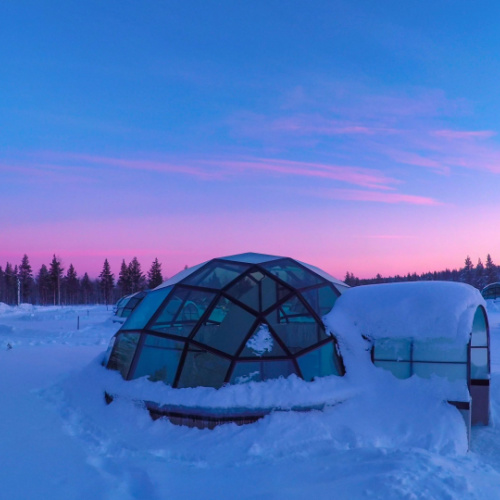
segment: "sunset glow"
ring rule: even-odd
[[[467,2],[435,2],[424,9],[416,2],[217,2],[167,2],[147,4],[112,2],[32,3],[21,0],[0,5],[1,122],[0,131],[0,264],[18,264],[26,252],[35,270],[58,254],[66,267],[72,262],[80,275],[97,276],[106,257],[117,275],[121,261],[137,257],[146,270],[157,256],[166,276],[213,257],[249,252],[284,255],[319,266],[342,280],[347,271],[366,278],[461,267],[467,254],[474,262],[490,253],[497,265],[500,261],[500,163],[498,69],[500,34],[496,21],[500,6],[492,1],[479,7]]]

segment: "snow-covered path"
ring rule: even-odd
[[[163,421],[152,422],[144,410],[119,401],[108,406],[103,403],[101,381],[103,374],[97,360],[117,327],[104,308],[46,308],[21,311],[5,307],[0,313],[0,498],[5,500],[52,499],[192,499],[305,499],[500,499],[500,388],[500,348],[495,341],[500,335],[500,313],[491,315],[493,344],[492,423],[491,427],[473,429],[472,452],[461,454],[432,451],[423,447],[397,447],[402,429],[389,430],[384,437],[395,439],[391,446],[353,434],[348,407],[307,414],[276,414],[249,426],[226,425],[211,431],[178,427]],[[76,331],[76,317],[80,315],[81,329]]]

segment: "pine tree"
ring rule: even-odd
[[[481,259],[479,258],[475,269],[474,282],[473,281],[474,286],[480,290],[484,289],[485,283],[486,281],[484,272],[485,272],[484,266],[482,263]]]
[[[53,297],[53,301],[54,305],[61,305],[61,285],[63,274],[64,269],[62,266],[60,258],[57,258],[54,253],[49,269],[50,285],[50,292]]]
[[[123,259],[121,266],[118,280],[117,285],[120,289],[122,295],[129,295],[131,292],[131,286],[129,273],[129,269],[127,265]]]
[[[42,265],[37,276],[37,284],[40,304],[45,305],[48,303],[50,290],[51,290],[51,280],[48,269],[44,263]]]
[[[17,265],[14,269],[11,264],[7,261],[4,273],[5,295],[5,302],[12,305],[17,304]]]
[[[130,288],[131,288],[130,292],[133,293],[145,289],[145,278],[141,270],[141,267],[137,257],[134,257],[128,266],[128,272],[130,283]]]
[[[471,261],[470,256],[467,256],[465,260],[465,264],[463,270],[462,268],[460,277],[462,282],[472,285],[474,280],[474,266]]]
[[[18,277],[19,277],[21,289],[21,298],[22,302],[27,303],[32,301],[32,291],[34,282],[33,277],[32,269],[27,255],[24,253],[19,269]]]
[[[498,275],[497,266],[494,264],[490,254],[488,254],[486,259],[485,268],[485,279],[486,285],[496,282],[498,279]]]
[[[82,298],[82,303],[87,304],[89,304],[91,299],[93,290],[93,286],[91,281],[87,273],[85,273],[81,281],[80,288],[81,288]]]
[[[109,263],[106,258],[103,267],[103,269],[99,276],[99,281],[100,287],[103,293],[104,299],[105,304],[108,305],[110,303],[111,295],[114,285],[114,276],[111,272]]]
[[[0,302],[4,302],[6,301],[5,294],[5,274],[1,266],[0,267]]]
[[[149,289],[153,289],[162,284],[163,280],[161,269],[161,265],[156,257],[148,272],[148,283],[147,285]]]
[[[75,304],[78,302],[79,288],[79,282],[77,274],[73,264],[70,264],[67,271],[64,281],[65,281],[65,286],[67,298],[67,302],[70,304]]]

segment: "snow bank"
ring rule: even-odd
[[[419,379],[397,380],[390,373],[379,370],[377,381],[358,384],[348,377],[325,377],[312,382],[306,382],[295,377],[225,387],[218,389],[207,388],[173,389],[159,382],[154,383],[144,379],[124,381],[117,372],[103,368],[99,358],[85,368],[49,391],[63,406],[79,413],[78,421],[87,420],[94,422],[85,427],[101,428],[103,434],[118,434],[127,446],[157,449],[162,446],[170,456],[182,456],[187,460],[204,460],[215,466],[230,463],[235,457],[240,462],[251,462],[255,460],[270,462],[285,456],[306,456],[331,450],[418,448],[442,454],[464,454],[467,450],[467,437],[464,423],[459,413],[443,400],[444,385],[437,379],[432,381]],[[179,427],[163,419],[152,423],[140,400],[151,399],[160,402],[197,407],[222,409],[226,407],[267,408],[271,402],[280,408],[257,422],[249,425],[224,424],[213,430]],[[305,412],[283,411],[292,407],[326,403],[321,411],[313,410]],[[104,405],[104,390],[122,395],[109,405]]]

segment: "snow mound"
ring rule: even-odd
[[[478,290],[466,284],[453,282],[404,282],[361,286],[348,289],[338,300],[326,319],[329,328],[336,335],[343,337],[354,332],[373,339],[400,337],[420,339],[431,339],[444,338],[468,344],[473,318],[478,306],[486,307],[486,303]]]

